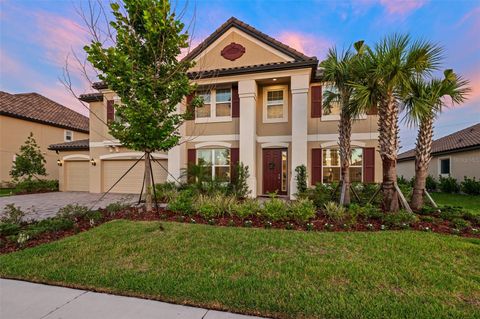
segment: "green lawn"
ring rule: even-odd
[[[476,196],[460,194],[456,194],[438,193],[432,192],[431,195],[437,203],[437,204],[441,205],[460,206],[476,214],[480,214],[480,196]]]
[[[137,222],[117,220],[69,238],[6,255],[0,256],[0,276],[18,278],[156,299],[252,314],[269,315],[284,318],[298,317],[315,318],[480,318],[480,240],[422,232],[405,231],[332,233],[221,227],[163,222],[163,231],[159,222]]]

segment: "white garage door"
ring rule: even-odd
[[[65,191],[89,191],[89,161],[65,161],[65,179],[64,177],[65,185]]]
[[[122,175],[137,161],[135,160],[104,160],[102,163],[103,170],[102,174],[103,178],[102,192],[106,192],[115,182],[119,180]],[[109,192],[116,193],[128,193],[137,194],[141,192],[144,176],[144,161],[142,160]],[[156,160],[163,165],[164,169],[156,162],[152,161],[152,168],[154,172],[154,179],[155,183],[162,183],[166,181],[167,177],[167,173],[165,169],[167,169],[167,160]]]

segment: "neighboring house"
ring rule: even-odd
[[[10,172],[16,155],[26,140],[30,133],[32,133],[46,160],[46,170],[48,175],[44,178],[53,179],[58,179],[59,172],[57,164],[57,156],[54,151],[50,151],[47,149],[50,144],[88,138],[89,127],[88,126],[88,118],[37,93],[13,94],[0,91],[0,184],[5,185],[11,182]]]
[[[195,119],[187,121],[180,129],[184,143],[175,147],[166,154],[155,154],[165,168],[153,163],[156,173],[155,182],[178,179],[188,162],[196,163],[201,159],[212,165],[212,178],[229,179],[234,166],[240,161],[249,167],[250,175],[248,183],[253,195],[262,195],[276,191],[280,194],[291,195],[296,193],[295,168],[303,163],[307,167],[310,186],[322,182],[338,181],[340,174],[338,146],[338,106],[329,115],[322,112],[322,81],[317,58],[307,56],[283,44],[235,18],[231,18],[184,58],[194,60],[197,64],[187,73],[192,81],[198,84],[197,94],[203,96],[204,106],[196,110]],[[88,184],[90,192],[106,192],[142,154],[125,149],[108,134],[108,127],[101,121],[114,120],[113,104],[119,102],[115,94],[103,83],[96,83],[94,87],[100,93],[82,95],[81,99],[90,103],[90,110],[98,116],[90,116],[90,136],[88,152],[93,165],[88,164],[86,143],[77,153],[60,151],[61,159],[67,164],[62,168],[65,176],[70,176],[70,181],[61,179],[62,190],[70,190],[73,176],[68,167],[74,159],[81,161],[84,168],[89,167],[89,182],[83,178],[83,189]],[[353,124],[352,135],[353,154],[351,173],[353,181],[377,182],[381,180],[381,162],[377,150],[377,114],[364,114]],[[143,161],[111,191],[118,192],[139,192],[143,179]],[[182,112],[192,97],[188,97],[178,108]]]
[[[431,150],[432,158],[429,167],[428,174],[437,179],[440,176],[451,176],[462,182],[464,176],[472,178],[480,179],[480,123],[433,141]],[[410,179],[415,176],[415,150],[413,149],[398,155],[397,175]]]

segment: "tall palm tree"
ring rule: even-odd
[[[447,104],[447,100],[451,101],[452,106],[464,102],[470,89],[467,87],[468,81],[455,74],[452,69],[444,70],[444,79],[432,79],[429,81],[419,78],[412,79],[403,101],[407,114],[407,120],[419,126],[416,142],[415,155],[415,177],[412,197],[410,205],[413,210],[419,210],[423,207],[426,181],[429,165],[431,158],[431,148],[433,136],[433,124],[436,117]]]
[[[409,83],[412,78],[427,74],[438,68],[442,51],[440,47],[425,41],[411,41],[410,36],[394,34],[386,37],[377,43],[373,49],[367,48],[363,58],[357,65],[357,70],[361,75],[361,80],[352,84],[354,90],[352,98],[355,102],[352,107],[356,113],[362,113],[375,106],[378,110],[379,150],[382,161],[383,176],[382,187],[383,198],[382,207],[384,211],[395,212],[399,210],[398,195],[396,185],[397,174],[396,167],[399,133],[398,121],[399,117],[399,109],[401,92],[408,88]]]
[[[337,52],[336,48],[330,48],[326,59],[319,64],[323,69],[323,80],[336,88],[335,90],[325,90],[323,94],[323,107],[327,112],[331,112],[332,103],[340,103],[339,139],[339,147],[341,167],[341,173],[342,191],[340,204],[345,205],[350,204],[350,177],[349,170],[351,158],[351,131],[353,118],[348,111],[353,88],[348,84],[354,80],[353,64],[356,56],[363,52],[363,40],[355,43],[356,55],[350,48],[341,53]]]

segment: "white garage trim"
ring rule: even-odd
[[[127,152],[125,153],[120,153],[103,155],[99,157],[100,160],[111,159],[123,159],[121,158],[128,159],[137,159],[141,158],[144,154],[143,152]],[[168,159],[168,155],[166,154],[162,154],[154,153],[153,152],[152,157],[159,159]]]
[[[231,148],[232,144],[231,143],[221,142],[202,142],[204,143],[199,143],[195,145],[196,150],[197,149],[205,147],[219,146],[227,148]]]
[[[63,157],[62,159],[63,161],[68,160],[88,160],[90,159],[89,155],[81,154],[71,154],[73,155],[68,155]]]

